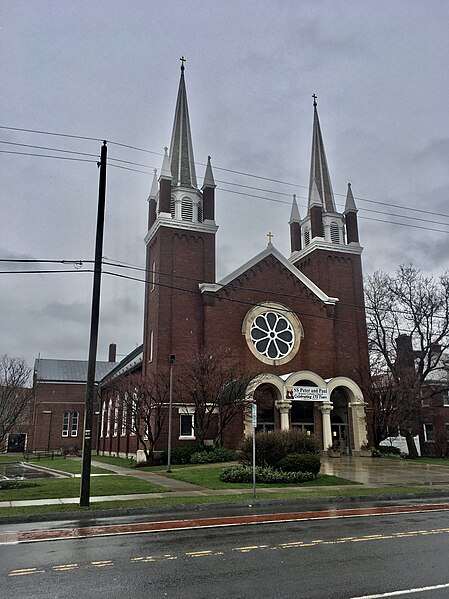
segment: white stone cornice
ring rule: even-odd
[[[163,213],[161,212],[143,240],[147,246],[161,226],[162,227],[183,230],[187,232],[210,233],[216,234],[218,227],[214,221],[206,220],[202,223],[173,219],[169,213]]]
[[[217,284],[213,284],[203,283],[199,285],[201,292],[207,291],[212,292],[216,292],[220,289],[263,260],[270,255],[275,258],[302,283],[319,299],[325,304],[335,305],[339,301],[338,298],[329,296],[323,291],[304,274],[300,271],[290,262],[270,243],[267,248],[227,276]]]
[[[337,253],[357,255],[361,255],[363,251],[363,247],[357,242],[353,242],[347,245],[333,243],[324,241],[324,239],[315,237],[308,245],[299,251],[293,252],[289,258],[290,262],[294,263],[301,259],[302,259],[314,251],[317,250],[331,251]]]

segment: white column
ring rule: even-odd
[[[276,400],[275,405],[280,412],[280,418],[281,430],[289,430],[290,426],[289,419],[289,414],[292,405],[291,401],[281,400]]]
[[[323,446],[323,450],[329,449],[332,445],[332,439],[331,424],[330,413],[333,408],[333,404],[330,402],[323,402],[320,408],[319,408],[322,414],[322,430]]]
[[[348,404],[350,409],[350,415],[354,442],[353,451],[358,453],[360,451],[361,445],[367,443],[366,418],[364,405],[364,401],[353,401]]]

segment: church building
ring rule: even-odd
[[[123,360],[109,376],[121,376],[132,370],[140,369],[144,376],[168,369],[169,356],[176,356],[176,364],[186,362],[196,353],[215,352],[217,348],[230,351],[233,358],[249,370],[259,373],[245,391],[248,405],[257,404],[257,430],[282,430],[296,427],[317,435],[323,451],[337,443],[346,454],[358,455],[367,440],[364,388],[368,375],[368,350],[357,211],[350,183],[343,214],[337,211],[322,137],[315,96],[313,106],[313,130],[307,212],[301,215],[293,195],[290,219],[285,225],[285,234],[290,237],[291,253],[287,258],[273,245],[270,234],[266,248],[220,280],[216,281],[216,239],[218,227],[215,216],[216,188],[210,156],[201,185],[197,181],[185,83],[185,69],[182,63],[170,148],[166,148],[159,176],[155,173],[148,201],[148,231],[145,238],[147,279],[145,296],[143,345]],[[172,445],[195,441],[194,412],[174,404],[173,415]],[[102,451],[123,453],[125,445],[119,438],[120,426],[116,427],[116,440],[107,421],[109,415],[121,411],[104,404],[100,444]],[[234,421],[225,438],[225,446],[237,448],[245,435],[252,434],[251,408]],[[166,433],[158,443],[157,449],[166,449]],[[125,453],[138,451],[127,440]]]

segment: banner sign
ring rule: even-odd
[[[257,426],[257,405],[258,404],[254,403],[252,405],[252,424],[253,428],[256,428]]]
[[[293,386],[291,387],[286,387],[286,400],[309,401],[319,401],[323,402],[328,400],[328,392],[327,388],[312,387],[304,386]]]

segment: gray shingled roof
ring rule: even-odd
[[[69,360],[47,359],[36,359],[34,368],[36,375],[37,381],[73,382],[86,382],[87,378],[88,362],[83,360]],[[98,382],[112,370],[118,364],[114,362],[96,362],[96,370],[95,381]]]

